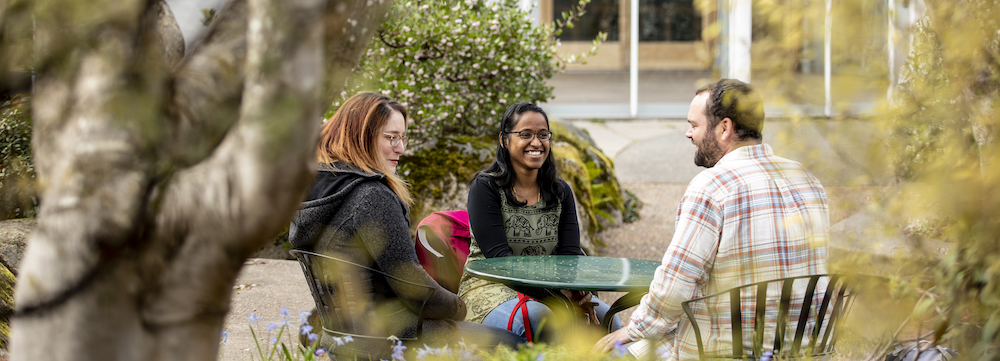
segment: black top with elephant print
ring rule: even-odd
[[[472,234],[468,262],[481,259],[517,255],[525,256],[542,255],[585,255],[580,246],[580,232],[572,189],[561,179],[556,179],[564,191],[558,205],[546,209],[544,199],[533,205],[520,207],[510,204],[505,194],[493,180],[485,176],[480,176],[470,185],[468,209]],[[466,272],[462,278],[458,294],[468,306],[467,321],[481,322],[490,311],[500,304],[516,297],[516,292],[505,285],[473,277]]]

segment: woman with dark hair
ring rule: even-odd
[[[541,108],[531,103],[519,103],[511,106],[504,114],[500,126],[496,155],[491,165],[477,173],[470,186],[468,207],[472,236],[468,261],[497,257],[531,255],[585,255],[580,246],[580,233],[573,193],[568,184],[558,176],[555,162],[550,150],[551,133],[547,116]],[[459,294],[470,308],[467,320],[510,330],[529,341],[546,335],[538,332],[544,318],[552,314],[551,310],[542,303],[528,299],[505,285],[473,277],[466,272],[460,284]],[[587,292],[562,290],[564,295],[581,307],[589,322],[598,323],[610,307]],[[522,308],[526,306],[530,327],[524,327]],[[614,329],[620,327],[620,321],[616,316]]]
[[[415,338],[423,309],[423,335],[413,346],[427,345],[440,346],[464,337],[466,343],[489,347],[499,344],[515,345],[520,340],[509,332],[467,322],[456,322],[466,317],[466,306],[458,296],[437,284],[419,265],[410,235],[408,209],[411,199],[407,186],[395,173],[396,165],[406,146],[406,108],[385,96],[370,92],[362,92],[348,99],[322,127],[320,144],[317,152],[318,174],[289,230],[289,240],[296,249],[332,256],[390,275],[369,271],[360,273],[360,290],[352,294],[346,289],[338,295],[331,295],[334,309],[362,309],[367,323],[401,339]],[[347,344],[335,343],[333,337],[348,336],[337,327],[345,320],[324,320],[321,345],[335,354],[364,359],[390,359],[391,351],[383,339],[365,339],[357,337]],[[358,293],[367,299],[355,298]]]

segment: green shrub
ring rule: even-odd
[[[434,148],[438,139],[446,135],[479,136],[495,132],[497,123],[508,106],[521,100],[542,103],[552,99],[552,87],[545,82],[569,63],[579,61],[595,51],[603,36],[596,38],[590,53],[564,59],[555,54],[559,43],[551,38],[561,30],[549,24],[536,24],[530,14],[519,8],[516,0],[487,1],[479,0],[426,0],[397,2],[374,38],[340,98],[335,101],[328,116],[347,98],[361,90],[379,91],[407,106],[414,121],[408,131],[413,139],[411,148]],[[571,22],[577,14],[564,14],[562,24]]]
[[[29,99],[25,96],[18,95],[0,104],[0,219],[34,217],[36,213],[37,201],[35,194],[35,173],[31,150],[31,133],[32,123],[29,106]]]

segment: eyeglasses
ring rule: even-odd
[[[410,138],[406,136],[396,135],[395,134],[383,133],[385,137],[389,140],[391,147],[395,147],[401,144],[405,147],[407,145]]]
[[[511,134],[515,133],[518,134],[519,138],[523,140],[532,140],[535,136],[541,141],[547,141],[551,138],[553,133],[545,130],[542,130],[536,133],[529,130],[524,130],[520,131],[504,132],[507,134]]]

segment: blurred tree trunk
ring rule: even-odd
[[[215,360],[234,281],[245,259],[287,224],[311,180],[319,125],[328,96],[338,92],[392,2],[376,0],[232,0],[222,9],[202,39],[183,57],[183,41],[173,15],[162,0],[37,0],[32,2],[0,0],[0,29],[9,24],[7,36],[24,36],[5,45],[34,41],[33,144],[41,201],[37,229],[32,236],[19,274],[11,350],[13,360]],[[33,16],[33,34],[16,25],[23,16]],[[9,67],[16,60],[5,59],[0,64]]]

